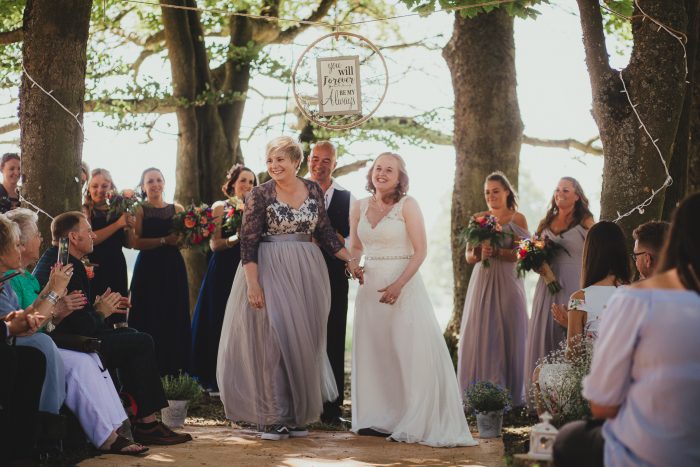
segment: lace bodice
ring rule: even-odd
[[[299,179],[304,182],[310,194],[300,207],[296,209],[276,199],[275,181],[269,181],[253,189],[246,200],[242,227],[240,236],[241,240],[241,259],[243,264],[250,262],[257,262],[257,253],[260,240],[262,236],[298,233],[313,235],[318,241],[320,245],[333,254],[339,251],[343,246],[338,239],[326,213],[322,190],[317,183],[303,179]]]
[[[386,214],[373,228],[367,218],[366,214],[369,204],[370,198],[360,199],[360,219],[358,225],[358,235],[363,247],[363,251],[366,256],[397,256],[412,255],[414,250],[408,234],[402,212],[403,204],[407,198],[405,195],[399,202],[395,203]]]

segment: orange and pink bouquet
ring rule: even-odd
[[[206,249],[208,246],[208,240],[214,232],[216,226],[214,217],[211,208],[206,204],[202,204],[198,206],[191,204],[185,211],[176,214],[173,218],[173,227],[172,232],[181,236],[181,241],[182,245],[188,248],[199,248]]]
[[[516,269],[520,277],[524,277],[527,271],[534,271],[540,274],[543,278],[551,294],[557,294],[562,288],[550,266],[551,263],[555,256],[562,250],[569,254],[564,247],[546,237],[540,238],[535,236],[533,237],[520,240],[517,244],[516,248],[517,260]]]

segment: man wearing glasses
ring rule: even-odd
[[[634,245],[633,252],[631,256],[639,273],[640,279],[645,279],[653,275],[659,261],[659,256],[669,227],[669,223],[664,221],[649,221],[639,226],[633,231]]]

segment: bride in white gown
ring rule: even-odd
[[[356,202],[351,209],[351,255],[356,258],[365,255],[364,284],[360,286],[355,303],[352,364],[352,431],[361,434],[385,435],[396,441],[425,444],[436,447],[469,446],[477,444],[471,436],[463,411],[459,387],[453,366],[426,290],[418,270],[426,255],[426,235],[421,212],[415,200],[407,196],[408,180],[403,159],[396,154],[384,153],[376,159],[368,175],[367,187],[374,195]]]

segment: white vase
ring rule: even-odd
[[[499,437],[501,433],[503,417],[503,410],[497,411],[478,413],[476,415],[477,425],[480,438],[492,438]]]
[[[183,426],[186,418],[188,405],[189,401],[185,400],[168,400],[169,406],[161,409],[161,419],[164,424],[171,428],[178,428]]]

